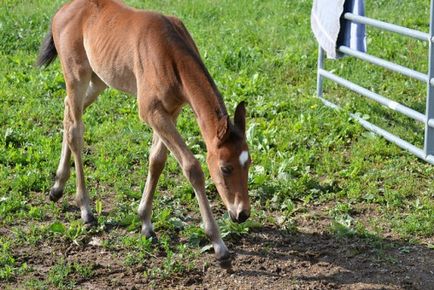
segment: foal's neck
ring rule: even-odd
[[[196,117],[199,127],[208,149],[210,149],[216,137],[218,128],[219,120],[223,117],[228,115],[223,99],[214,82],[207,70],[201,61],[200,62],[196,61],[183,72],[185,72],[181,77],[183,84],[185,96],[193,111]]]

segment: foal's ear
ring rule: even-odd
[[[225,143],[224,142],[228,137],[230,133],[230,119],[228,115],[222,116],[218,123],[217,133],[217,137],[219,142],[219,144]]]
[[[234,123],[237,128],[243,133],[245,133],[246,127],[246,113],[245,102],[243,101],[241,101],[237,106],[235,110],[234,119]]]

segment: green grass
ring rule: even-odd
[[[253,161],[249,178],[249,185],[253,211],[252,223],[240,226],[229,223],[226,217],[216,216],[227,239],[246,234],[260,224],[268,223],[293,230],[296,216],[313,205],[332,204],[330,233],[348,235],[373,233],[380,236],[389,231],[398,239],[432,243],[434,232],[434,189],[432,185],[434,167],[365,130],[349,118],[348,112],[358,112],[371,120],[419,146],[423,144],[423,127],[326,81],[326,96],[344,106],[344,111],[336,112],[324,107],[315,97],[317,47],[309,28],[310,1],[254,1],[248,0],[144,1],[132,0],[126,2],[136,7],[152,9],[176,15],[183,20],[195,39],[207,66],[221,91],[231,114],[238,101],[246,100],[248,104],[248,140]],[[153,221],[160,238],[158,250],[138,235],[139,223],[136,213],[147,170],[147,158],[152,136],[150,129],[139,121],[135,98],[113,90],[107,90],[85,115],[85,167],[87,187],[93,201],[97,201],[99,228],[86,231],[78,221],[78,212],[67,210],[75,189],[73,174],[66,188],[65,198],[57,205],[48,203],[45,195],[51,186],[60,153],[63,107],[65,88],[58,61],[54,65],[43,71],[34,68],[38,47],[49,26],[50,18],[63,1],[33,0],[2,0],[0,12],[0,229],[0,279],[14,282],[33,270],[14,258],[13,248],[38,245],[43,241],[81,244],[113,227],[133,232],[127,239],[116,231],[110,232],[102,245],[109,251],[124,247],[131,252],[124,260],[125,265],[135,265],[161,251],[167,256],[162,265],[144,270],[145,277],[164,277],[175,272],[188,272],[193,266],[190,261],[201,255],[200,250],[208,244],[199,225],[198,208],[192,190],[173,158],[169,158],[155,197]],[[423,112],[425,99],[425,88],[419,83],[354,59],[345,58],[337,62],[327,61],[326,66],[343,76]],[[427,48],[425,44],[369,28],[369,52],[421,71],[426,71]],[[368,1],[367,11],[370,16],[424,31],[428,30],[428,4],[424,1],[395,1]],[[74,288],[74,272],[91,278],[92,269],[59,259],[49,270],[47,282],[31,279],[23,283],[33,288],[55,287]],[[188,144],[205,168],[205,147],[190,109],[186,108],[179,119],[178,126]],[[214,187],[208,179],[207,186],[210,199],[221,206]],[[372,208],[375,214],[365,217],[357,213],[365,206]],[[284,223],[277,221],[271,213],[284,215]],[[170,240],[173,235],[179,238],[178,242]]]

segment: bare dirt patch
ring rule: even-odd
[[[86,241],[78,245],[57,240],[41,243],[35,246],[13,249],[14,256],[19,263],[26,262],[34,271],[2,286],[8,288],[23,286],[28,279],[46,280],[50,270],[61,256],[67,262],[78,262],[91,268],[93,273],[91,278],[80,277],[77,273],[71,274],[77,288],[88,289],[134,289],[155,288],[222,289],[434,289],[434,251],[422,245],[417,245],[390,238],[369,238],[355,235],[345,236],[330,234],[327,220],[321,217],[316,220],[299,218],[296,231],[286,231],[271,225],[256,229],[241,238],[227,239],[229,248],[235,251],[232,272],[227,272],[216,265],[212,254],[204,253],[194,262],[195,268],[162,278],[150,278],[143,274],[146,269],[161,266],[165,257],[163,253],[133,266],[126,266],[124,260],[128,252],[125,248],[107,249]],[[97,237],[103,241],[111,232],[105,232]],[[129,234],[124,229],[120,228],[116,234]],[[320,209],[311,209],[314,213]]]

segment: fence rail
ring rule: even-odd
[[[429,163],[434,164],[434,44],[434,0],[431,0],[430,9],[430,32],[426,33],[389,23],[370,18],[349,13],[344,13],[344,18],[353,22],[368,25],[384,30],[420,40],[429,42],[429,46],[428,59],[429,69],[427,74],[422,73],[380,58],[342,46],[337,49],[342,53],[360,59],[426,83],[427,87],[426,108],[425,115],[395,101],[373,92],[339,76],[329,71],[325,70],[324,65],[325,54],[323,49],[319,48],[318,57],[317,86],[317,96],[322,100],[325,105],[337,109],[341,108],[337,105],[327,100],[323,97],[323,85],[324,79],[328,79],[357,93],[377,102],[386,107],[403,114],[417,121],[421,122],[425,125],[424,140],[424,149],[419,148],[395,135],[365,120],[354,114],[351,114],[352,118],[356,120],[365,128],[372,131]]]

